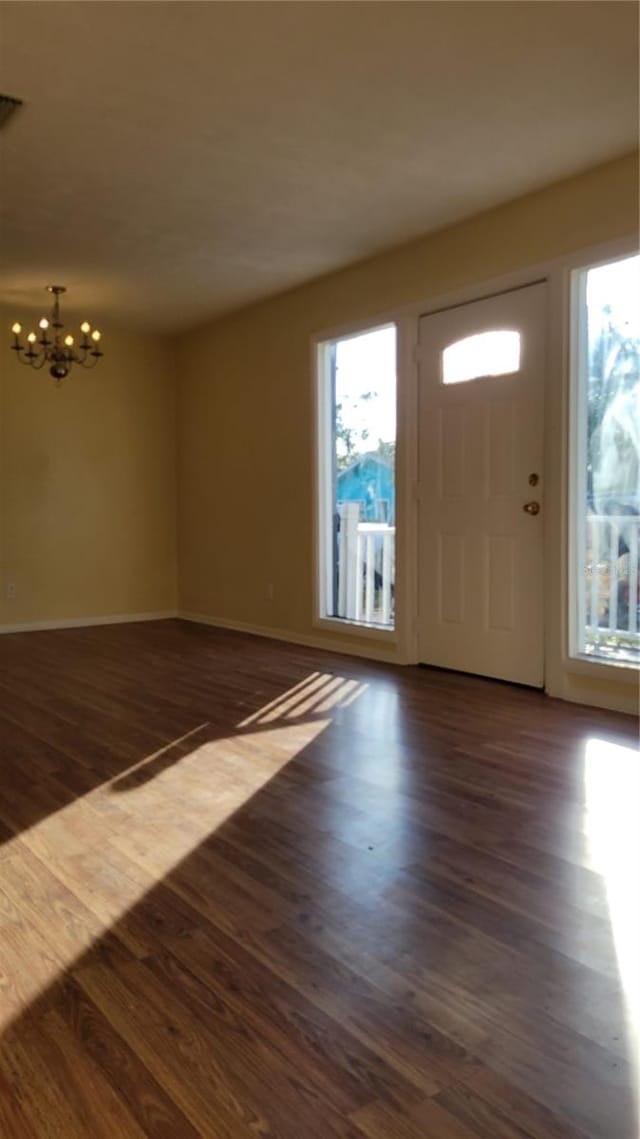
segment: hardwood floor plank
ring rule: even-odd
[[[489,1067],[481,1066],[470,1078],[468,1084],[457,1084],[452,1088],[447,1088],[437,1096],[437,1101],[445,1106],[451,1114],[465,1118],[469,1115],[473,1120],[473,1124],[484,1139],[483,1128],[487,1132],[487,1139],[504,1134],[504,1139],[510,1138],[509,1129],[520,1128],[530,1139],[584,1139],[589,1130],[584,1131],[552,1112],[542,1101],[526,1095],[516,1084],[504,1079]],[[624,1130],[616,1131],[616,1123],[612,1119],[608,1136],[612,1139],[616,1133],[624,1134]]]
[[[77,972],[78,983],[119,1029],[121,1034],[130,1033],[129,1043],[141,1054],[157,1079],[171,1094],[185,1114],[215,1135],[219,1126],[221,1134],[241,1135],[272,1131],[286,1139],[294,1139],[301,1131],[311,1139],[321,1139],[322,1135],[355,1139],[356,1129],[319,1097],[306,1071],[282,1069],[274,1054],[257,1039],[245,1021],[235,1015],[223,1001],[215,1000],[215,1015],[212,1019],[213,994],[186,972],[174,996],[150,961],[126,965],[115,978],[112,972],[92,966]],[[142,1019],[131,1011],[132,1001],[143,1005]]]
[[[127,984],[120,970],[106,970],[92,963],[75,972],[74,976],[86,999],[96,1006],[114,1030],[137,1056],[163,1090],[197,1130],[214,1135],[217,1127],[221,1139],[234,1139],[246,1133],[251,1124],[260,1124],[261,1119],[236,1098],[224,1079],[224,1075],[211,1061],[208,1051],[206,1035],[179,1010],[175,1016],[175,1003],[169,999],[166,1004],[142,1000],[138,991]]]
[[[550,700],[536,692],[437,670],[398,668],[174,621],[13,635],[0,638],[0,1050],[0,1127],[9,1139],[138,1139],[267,1139],[636,1139],[638,1131],[636,1059],[630,1037],[633,988],[624,925],[640,894],[622,809],[608,832],[590,778],[608,779],[612,800],[625,803],[624,765],[637,747],[636,724],[629,718]]]
[[[97,1139],[145,1139],[145,1132],[136,1121],[105,1075],[101,1065],[96,1064],[81,1042],[76,1039],[57,1010],[53,1009],[42,1018],[42,1042],[46,1049],[46,1062],[49,1069],[86,1133]]]
[[[483,1069],[469,1084],[458,1084],[446,1089],[437,1096],[435,1101],[472,1130],[481,1139],[495,1139],[496,1135],[503,1139],[584,1139],[584,1133],[544,1108],[514,1086],[505,1081],[501,1095],[499,1082],[495,1075]],[[482,1096],[473,1085],[474,1081],[481,1090],[484,1082],[488,1095]]]
[[[7,1079],[2,1071],[0,1071],[0,1134],[9,1137],[15,1136],[21,1139],[37,1139],[38,1135],[34,1125],[29,1119],[14,1089]]]
[[[54,1008],[59,1021],[63,1022],[75,1045],[74,1051],[89,1057],[124,1103],[144,1135],[151,1139],[196,1139],[199,1134],[147,1069],[138,1056],[113,1029],[109,1022],[86,996],[75,980],[69,975],[57,988]]]
[[[20,1021],[19,1027],[12,1026],[0,1041],[0,1071],[10,1086],[30,1127],[40,1139],[87,1139],[86,1124],[76,1113],[66,1089],[57,1080],[54,1057],[50,1056],[41,1017],[37,1025],[30,1017]]]
[[[171,942],[170,951],[205,984],[231,1003],[239,1015],[250,1013],[277,1042],[280,1051],[288,1055],[290,1051],[322,1077],[327,1097],[346,1110],[353,1109],[353,1101],[367,1103],[374,1097],[402,1104],[422,1101],[423,1093],[394,1069],[378,1052],[365,1046],[333,1017],[277,976],[268,966],[216,929],[211,928]],[[348,1092],[348,1103],[342,1102]]]
[[[409,1114],[391,1111],[387,1105],[376,1102],[354,1113],[353,1120],[369,1139],[415,1139],[478,1139],[477,1132],[471,1130],[463,1123],[433,1100],[426,1100]]]
[[[427,1096],[460,1078],[473,1065],[469,1052],[420,1018],[413,1008],[393,1001],[369,982],[364,974],[348,969],[337,959],[318,948],[313,937],[306,937],[285,926],[265,936],[263,951],[268,964],[311,1000],[316,1002],[368,1047],[377,1050],[386,1061]]]

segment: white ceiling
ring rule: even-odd
[[[637,144],[637,4],[630,2],[269,3],[4,2],[0,9],[0,90],[25,101],[2,134],[3,159],[0,297],[18,308],[41,300],[46,283],[65,283],[77,308],[136,327],[174,330],[291,286],[630,150]]]

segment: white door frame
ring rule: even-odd
[[[542,280],[547,281],[546,354],[544,401],[545,453],[543,476],[546,493],[544,528],[545,689],[550,695],[565,696],[567,674],[594,680],[610,680],[637,689],[637,669],[571,658],[569,636],[569,585],[570,548],[569,515],[570,407],[570,282],[573,269],[637,252],[637,237],[632,234],[490,278],[409,304],[316,332],[312,339],[313,403],[315,407],[317,386],[317,345],[324,341],[394,322],[397,327],[398,374],[398,412],[396,478],[397,531],[395,661],[402,664],[419,664],[417,641],[418,583],[418,521],[417,498],[418,462],[418,327],[421,316]],[[314,535],[317,531],[316,467],[314,454]],[[349,627],[349,637],[372,632]],[[598,702],[595,693],[586,702]]]
[[[541,263],[428,299],[396,314],[399,338],[398,407],[398,510],[404,514],[404,527],[397,526],[399,548],[396,587],[399,649],[403,663],[419,663],[416,615],[418,611],[418,520],[417,497],[418,459],[418,429],[417,418],[418,380],[417,354],[419,317],[542,280],[547,282],[546,350],[547,360],[544,383],[544,484],[546,489],[544,531],[545,690],[560,696],[565,672],[609,680],[614,673],[616,681],[637,685],[638,675],[636,669],[571,658],[569,635],[569,578],[571,538],[568,513],[570,485],[570,276],[575,269],[599,260],[605,261],[637,251],[635,237],[627,237],[584,249],[545,263]]]

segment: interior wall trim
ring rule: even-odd
[[[115,614],[106,616],[57,619],[24,623],[4,624],[0,626],[0,635],[5,634],[41,631],[79,627],[86,627],[113,624],[143,622],[175,618],[179,615],[177,610],[163,610],[163,611],[121,614]]]
[[[298,633],[290,630],[263,626],[186,611],[179,610],[177,615],[180,619],[196,623],[281,641],[334,653],[381,661],[392,664],[402,664],[396,644],[387,647],[382,644],[376,644],[369,640],[360,643],[344,640]]]

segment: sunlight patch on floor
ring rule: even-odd
[[[611,927],[626,1004],[629,1038],[632,1053],[637,1061],[640,1024],[640,829],[639,822],[640,788],[640,754],[635,749],[597,738],[587,740],[585,755],[585,791],[587,815],[587,830],[593,867],[605,880]]]
[[[110,784],[112,787],[124,780],[131,780],[134,775],[143,773],[146,768],[178,749],[186,748],[187,744],[194,742],[197,736],[210,730],[211,725],[206,721],[198,726],[155,751],[127,769]]]
[[[241,721],[240,728],[271,723],[283,718],[288,720],[319,713],[325,713],[339,707],[347,706],[366,690],[367,685],[330,674],[313,673],[304,681],[258,711]]]
[[[102,784],[0,846],[0,1027],[6,1027],[65,971],[235,813],[246,804],[331,723],[330,710],[353,698],[359,685],[336,678],[315,674],[238,725],[238,733],[214,739],[211,724],[202,724],[131,767],[110,783]],[[141,951],[126,921],[118,933],[131,950]]]

